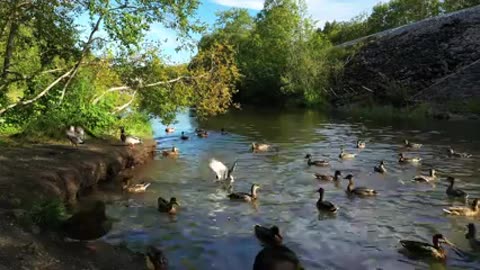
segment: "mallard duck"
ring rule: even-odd
[[[436,180],[436,173],[435,169],[431,169],[429,170],[429,174],[428,176],[422,175],[415,176],[412,180],[412,181],[417,182],[431,182],[435,180]]]
[[[75,128],[74,126],[70,126],[70,128],[66,130],[66,135],[72,145],[76,147],[79,145],[77,144],[84,144],[84,142],[80,136],[76,133]]]
[[[433,245],[431,244],[417,241],[407,240],[401,240],[400,243],[407,251],[413,255],[426,257],[430,257],[435,259],[442,260],[446,259],[446,252],[440,245],[440,243],[444,243],[448,245],[453,245],[441,234],[435,234],[432,239]]]
[[[168,270],[168,261],[163,252],[163,251],[156,247],[152,246],[148,246],[146,254],[147,268],[147,269],[152,270]]]
[[[306,160],[307,158],[307,164],[310,166],[329,166],[329,162],[325,160],[312,160],[312,158],[311,154],[307,154],[305,157]]]
[[[458,152],[454,151],[451,147],[448,150],[448,155],[451,157],[466,158],[470,158],[472,155],[471,154]]]
[[[345,152],[342,148],[341,151],[339,155],[339,158],[342,159],[353,159],[355,158],[357,154],[355,154]]]
[[[124,182],[122,188],[125,191],[131,193],[142,193],[146,192],[146,189],[152,184],[150,183],[142,182],[140,183],[132,184],[129,179],[125,181]]]
[[[381,173],[382,173],[382,174],[387,172],[387,170],[385,166],[383,159],[382,161],[380,161],[379,165],[374,167],[374,172]]]
[[[222,183],[227,188],[231,187],[233,184],[234,180],[233,173],[236,167],[237,163],[237,161],[234,162],[230,169],[227,167],[221,162],[215,159],[212,159],[209,164],[210,169],[216,174],[216,179],[217,181]]]
[[[469,240],[469,243],[471,247],[474,251],[480,251],[480,240],[477,240],[476,237],[476,228],[474,224],[473,223],[469,223],[467,226],[468,231],[466,235],[465,234],[465,238]]]
[[[168,133],[172,133],[176,130],[172,127],[166,127],[165,132]]]
[[[120,138],[123,143],[130,146],[130,147],[134,147],[134,145],[141,144],[144,142],[139,138],[134,136],[128,135],[125,134],[125,130],[124,127],[120,127],[121,133],[121,134]]]
[[[366,143],[363,141],[357,140],[357,148],[362,149],[366,148]]]
[[[256,255],[253,267],[253,270],[305,270],[302,266],[300,261],[297,256],[292,250],[287,247],[283,245],[278,245],[276,246],[269,246],[264,248]]]
[[[172,147],[171,150],[164,150],[162,151],[162,155],[166,157],[177,157],[179,155],[179,151],[178,148],[174,147]]]
[[[338,209],[334,204],[328,201],[324,201],[323,199],[324,195],[324,189],[322,188],[320,188],[316,191],[320,193],[320,197],[316,204],[318,210],[332,213],[336,213]]]
[[[397,162],[402,163],[411,163],[415,164],[421,162],[422,159],[417,157],[413,157],[407,158],[409,157],[405,157],[403,153],[400,153],[399,156],[399,161]]]
[[[208,132],[207,131],[203,131],[201,132],[197,132],[197,136],[203,138],[209,137],[208,136]]]
[[[180,139],[183,140],[188,140],[189,138],[190,137],[186,136],[184,131],[182,131],[181,134]]]
[[[195,133],[204,133],[206,130],[205,129],[197,128],[195,129]]]
[[[269,150],[271,146],[267,144],[255,143],[257,142],[252,142],[251,147],[252,151],[257,152],[264,152]]]
[[[280,233],[279,229],[277,226],[273,226],[269,228],[261,226],[262,225],[255,225],[254,228],[255,235],[260,242],[265,246],[273,246],[282,245],[283,238]]]
[[[170,201],[168,201],[161,197],[160,197],[157,199],[158,211],[167,213],[173,215],[177,213],[177,208],[179,205],[176,198],[174,197],[171,198]]]
[[[85,139],[85,132],[83,128],[79,126],[78,126],[76,127],[75,128],[75,132],[80,139],[83,140]]]
[[[474,199],[472,203],[471,207],[462,206],[454,207],[450,207],[446,209],[443,209],[444,212],[451,215],[466,216],[476,216],[480,214],[479,208],[480,204],[480,200],[478,199]]]
[[[363,187],[354,187],[353,175],[351,174],[344,178],[347,179],[349,182],[346,192],[350,195],[369,196],[373,196],[377,195],[377,191],[374,190],[369,188]]]
[[[80,211],[76,213],[62,223],[61,228],[64,235],[69,238],[82,241],[88,241],[97,239],[102,237],[110,231],[112,227],[112,221],[106,216],[105,209],[105,203],[101,201],[96,201],[92,208]]]
[[[422,147],[422,144],[415,143],[409,142],[409,141],[405,139],[404,142],[404,146],[407,148],[412,148],[417,149]]]
[[[228,135],[228,132],[223,128],[221,128],[221,135]]]
[[[236,193],[232,193],[227,196],[232,200],[242,200],[248,202],[249,202],[253,201],[257,199],[257,190],[261,187],[256,184],[252,184],[250,193],[240,192]]]
[[[455,189],[454,187],[455,179],[456,178],[448,176],[450,177],[447,177],[447,181],[451,182],[446,191],[446,194],[451,197],[464,198],[468,197],[467,193],[464,191],[460,189]]]
[[[339,176],[341,176],[341,172],[337,170],[338,171],[335,171],[334,175],[326,175],[318,173],[316,173],[314,174],[317,180],[318,179],[324,181],[337,181],[339,180]]]

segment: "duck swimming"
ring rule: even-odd
[[[323,188],[319,188],[317,191],[320,195],[320,197],[316,204],[318,210],[332,213],[336,213],[338,211],[338,207],[337,207],[332,203],[328,201],[323,200],[324,194],[324,190]]]
[[[382,173],[382,174],[387,172],[387,170],[385,166],[383,159],[382,161],[380,161],[379,165],[374,167],[374,172],[381,173]]]
[[[304,270],[298,257],[292,250],[282,244],[277,246],[269,246],[264,248],[256,255],[253,267],[253,270]]]
[[[357,146],[357,148],[362,149],[366,148],[366,143],[363,141],[358,140],[356,144]]]
[[[451,215],[464,216],[476,216],[480,214],[480,210],[479,208],[480,204],[480,200],[478,199],[474,199],[471,205],[471,207],[462,206],[452,207],[446,208],[448,209],[443,209],[444,212]]]
[[[341,151],[339,155],[339,158],[342,159],[354,159],[357,155],[358,154],[353,154],[345,152],[342,148]]]
[[[165,132],[168,133],[172,133],[176,130],[172,127],[166,127]]]
[[[181,133],[180,139],[183,140],[188,140],[189,138],[186,134],[185,136],[185,132],[183,130]]]
[[[431,182],[435,180],[436,180],[436,173],[435,169],[430,169],[429,171],[429,175],[427,176],[421,175],[415,176],[412,180],[412,181],[417,182]]]
[[[158,248],[154,246],[148,246],[146,254],[147,268],[147,269],[152,270],[168,270],[168,261],[163,252],[163,251]]]
[[[466,158],[470,158],[472,155],[471,154],[458,152],[454,151],[451,147],[448,150],[448,156],[451,157]]]
[[[312,158],[311,154],[307,154],[305,157],[306,160],[307,158],[307,164],[310,166],[329,166],[329,162],[325,160],[312,160]]]
[[[254,228],[254,232],[257,239],[261,242],[263,246],[277,246],[282,245],[283,238],[280,233],[279,229],[277,226],[273,226],[269,228],[259,225],[255,225]]]
[[[461,198],[465,198],[468,197],[467,193],[464,191],[460,189],[455,189],[454,187],[455,179],[456,178],[448,176],[450,177],[447,177],[447,181],[451,183],[450,184],[447,189],[446,192],[447,195],[451,197]]]
[[[334,175],[326,175],[317,173],[313,174],[315,175],[316,179],[324,181],[337,181],[341,178],[338,177],[341,176],[341,172],[337,170]]]
[[[161,197],[160,196],[157,200],[157,206],[158,211],[170,214],[171,215],[173,215],[177,213],[177,208],[179,205],[176,198],[174,197],[171,198],[170,201],[168,201]]]
[[[251,150],[255,152],[265,152],[269,150],[271,146],[268,144],[264,144],[253,142],[252,142],[251,146]]]
[[[409,142],[409,141],[405,139],[404,142],[404,146],[407,148],[411,148],[418,149],[422,147],[422,144],[415,143]]]
[[[120,127],[121,133],[120,138],[123,143],[130,146],[130,147],[134,147],[134,145],[141,144],[144,142],[139,138],[134,136],[128,135],[125,134],[125,130],[124,127]]]
[[[368,188],[364,187],[354,187],[353,175],[351,174],[344,178],[347,179],[349,182],[346,192],[350,195],[369,196],[373,196],[377,195],[377,191],[376,191],[373,189]]]
[[[236,167],[237,163],[237,161],[234,162],[230,169],[221,162],[215,159],[212,159],[209,164],[210,169],[216,174],[216,180],[221,183],[224,184],[224,187],[229,188],[233,186],[234,180],[233,173]]]
[[[207,136],[209,135],[208,132],[205,130],[204,130],[200,132],[197,132],[197,136],[203,138],[209,137]]]
[[[445,250],[440,246],[440,243],[445,243],[445,244],[453,246],[442,234],[435,234],[432,238],[432,244],[417,241],[405,240],[401,240],[400,243],[407,251],[413,255],[421,256],[424,257],[428,257],[440,260],[445,260],[447,254]]]
[[[123,184],[122,189],[127,192],[132,193],[142,193],[146,192],[146,189],[152,184],[150,183],[142,182],[140,183],[132,184],[130,180],[128,178]]]
[[[171,150],[164,150],[162,151],[162,155],[166,157],[177,157],[179,155],[179,151],[178,148],[174,147],[173,146]]]
[[[256,184],[252,184],[250,193],[240,192],[236,193],[232,193],[227,196],[232,200],[242,200],[248,202],[249,202],[253,201],[257,199],[257,190],[261,187]]]
[[[474,224],[473,223],[469,223],[467,226],[468,231],[466,235],[465,234],[465,238],[469,240],[469,243],[471,247],[474,251],[480,251],[480,240],[477,240],[476,237],[476,228]]]
[[[409,163],[416,164],[420,162],[421,162],[422,159],[417,157],[409,157],[411,158],[405,157],[403,153],[400,153],[399,156],[399,161],[397,162],[402,163]]]

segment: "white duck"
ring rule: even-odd
[[[72,145],[77,146],[79,145],[77,144],[84,144],[84,142],[77,132],[75,131],[75,127],[71,125],[69,129],[67,129],[66,134],[67,137],[70,141]]]
[[[237,163],[237,161],[234,162],[230,169],[227,167],[221,162],[215,159],[212,159],[209,164],[210,169],[215,172],[216,176],[217,182],[221,182],[226,188],[231,188],[233,184],[234,180],[233,173],[236,167]]]
[[[137,144],[141,144],[144,142],[139,138],[134,136],[128,135],[125,134],[125,132],[124,127],[120,127],[121,133],[121,134],[120,138],[123,143],[132,147]]]

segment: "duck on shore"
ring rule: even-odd
[[[468,197],[468,194],[464,191],[460,189],[456,189],[454,188],[455,178],[450,176],[446,178],[448,179],[447,180],[450,184],[447,189],[446,192],[446,194],[450,197],[460,198],[464,198]]]
[[[276,226],[275,225],[269,228],[262,226],[258,224],[254,226],[254,231],[256,238],[260,241],[263,246],[273,246],[282,245],[283,238],[278,227]]]
[[[251,202],[257,200],[258,196],[257,192],[260,188],[260,186],[256,184],[252,184],[250,191],[250,193],[242,192],[232,193],[228,195],[228,199],[229,198],[232,200],[242,200],[246,202]]]
[[[121,133],[120,138],[122,142],[123,143],[133,148],[134,146],[138,144],[142,144],[144,142],[138,137],[136,137],[131,135],[127,135],[126,136],[124,127],[120,127],[120,129]]]
[[[413,178],[412,181],[417,182],[424,182],[428,183],[433,181],[436,180],[436,173],[435,169],[431,169],[429,170],[429,174],[428,176],[424,175],[418,175]]]
[[[346,193],[350,195],[365,196],[373,196],[377,195],[377,191],[376,190],[365,187],[355,187],[354,184],[354,178],[352,174],[350,174],[345,177],[349,182],[348,187],[347,185]]]
[[[446,214],[460,216],[476,216],[480,214],[480,210],[479,208],[480,204],[480,200],[476,198],[477,199],[474,199],[470,207],[465,206],[461,206],[451,207],[444,209],[443,210]]]
[[[453,244],[448,241],[442,234],[435,234],[432,238],[433,245],[428,243],[416,241],[408,240],[401,240],[400,243],[404,249],[413,255],[423,257],[427,257],[439,260],[445,260],[447,255],[446,251],[442,248],[440,244],[443,243],[453,246]]]
[[[416,164],[420,163],[422,159],[418,157],[404,157],[406,156],[402,153],[400,153],[398,162],[401,163],[407,163]]]
[[[334,175],[328,175],[317,173],[314,174],[315,178],[319,180],[326,181],[336,181],[340,180],[341,172],[337,170],[338,171],[335,171]]]
[[[176,198],[171,196],[170,201],[168,201],[162,197],[158,197],[157,202],[157,208],[159,212],[167,213],[171,215],[175,215],[177,212],[177,207],[179,207],[179,205]]]
[[[312,156],[311,154],[307,154],[305,157],[305,158],[307,161],[307,165],[310,166],[318,166],[322,167],[329,166],[329,162],[325,160],[312,160]]]
[[[387,172],[387,169],[386,169],[384,161],[382,161],[384,160],[380,161],[379,165],[374,167],[374,172],[380,173],[383,174]]]
[[[324,190],[323,188],[319,188],[317,191],[320,195],[320,196],[316,204],[318,210],[327,212],[331,213],[335,213],[338,211],[338,207],[336,206],[332,203],[324,200]]]
[[[476,228],[474,224],[473,223],[469,223],[467,226],[467,233],[465,236],[466,239],[468,239],[470,246],[474,251],[480,251],[480,240],[477,240],[476,237]]]
[[[404,146],[407,148],[418,149],[422,147],[423,145],[421,144],[409,142],[406,138],[404,141]]]
[[[79,144],[84,144],[84,142],[81,134],[77,133],[74,126],[70,126],[69,129],[66,130],[66,135],[70,142],[73,146],[78,147]]]

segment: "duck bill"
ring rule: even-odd
[[[456,248],[456,247],[453,243],[448,240],[449,239],[444,238],[443,241],[446,245]]]

